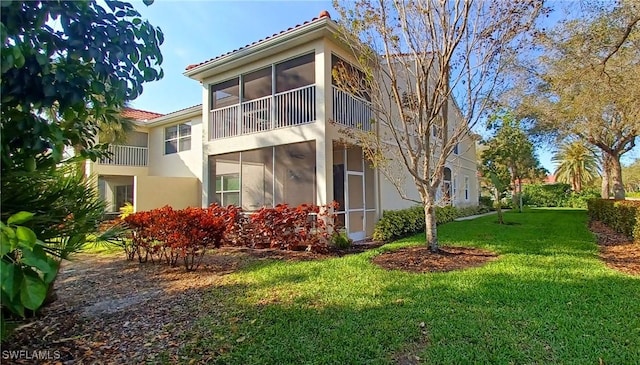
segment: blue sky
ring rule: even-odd
[[[238,48],[316,17],[324,9],[335,15],[330,1],[182,1],[156,0],[153,5],[147,7],[140,1],[133,2],[134,7],[155,26],[160,27],[164,33],[165,41],[161,48],[164,60],[162,66],[166,75],[162,80],[145,84],[143,94],[132,103],[132,107],[161,113],[167,113],[198,104],[202,102],[202,91],[200,83],[183,75],[186,65],[201,62]]]
[[[161,113],[167,113],[202,103],[202,91],[200,83],[182,75],[187,65],[201,62],[238,48],[316,17],[323,10],[328,10],[335,18],[336,14],[331,1],[323,0],[273,1],[225,1],[203,0],[197,1],[155,0],[154,4],[148,7],[140,1],[133,1],[134,7],[149,21],[163,30],[165,41],[161,48],[164,59],[163,66],[165,75],[162,80],[145,84],[143,94],[132,103],[132,107]],[[551,160],[552,151],[547,148],[538,148],[538,154],[544,167],[553,172]]]

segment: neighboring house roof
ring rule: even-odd
[[[249,44],[229,52],[220,55],[205,61],[199,63],[193,64],[188,65],[185,70],[188,71],[198,67],[212,62],[222,58],[228,56],[246,49],[252,47],[256,46],[273,39],[303,27],[310,24],[321,20],[325,18],[331,19],[329,12],[323,9],[317,17],[312,18],[312,19],[301,24],[298,24],[285,30]]]
[[[144,122],[158,117],[163,116],[163,114],[133,108],[125,107],[122,111],[122,116],[126,118],[132,119],[136,121]]]

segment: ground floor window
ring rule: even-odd
[[[222,175],[216,176],[216,201],[220,202],[222,206],[233,205],[239,205],[240,185],[239,174],[230,174],[226,175]]]
[[[284,203],[295,206],[305,203],[316,204],[316,156],[315,141],[305,142],[267,147],[253,150],[217,155],[209,157],[210,190],[210,203],[241,206],[244,210],[251,211]]]
[[[134,178],[131,176],[110,176],[102,175],[97,178],[98,191],[100,198],[104,200],[106,204],[105,208],[106,212],[113,213],[117,212],[127,203],[134,204]]]

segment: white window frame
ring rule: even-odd
[[[191,150],[191,145],[193,141],[192,138],[192,130],[193,126],[191,121],[186,122],[170,126],[164,128],[164,154],[166,155],[178,153]],[[176,141],[176,152],[167,152],[167,142],[171,141]],[[190,140],[189,149],[181,149],[180,145],[180,141],[188,138]],[[174,127],[176,128],[176,137],[170,138],[168,136],[168,129]],[[181,135],[181,126],[188,125],[189,127],[189,134]]]
[[[239,179],[239,185],[237,190],[224,190],[224,181],[226,177],[234,177],[240,179],[240,175],[240,173],[229,173],[231,174],[218,175],[214,178],[220,177],[221,181],[220,182],[220,190],[215,189],[215,195],[220,194],[220,205],[225,206],[229,205],[225,200],[225,194],[230,194],[237,193],[238,195],[239,204],[241,205],[241,200],[240,196],[241,188],[241,183]]]

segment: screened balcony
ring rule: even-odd
[[[366,131],[370,131],[372,127],[372,112],[369,89],[365,82],[366,76],[362,71],[335,55],[332,55],[332,81],[332,105],[331,118],[333,122],[339,125],[353,128],[357,128]],[[346,85],[353,92],[347,92],[337,86],[340,84]],[[335,79],[338,74],[342,81],[342,83]]]
[[[244,74],[227,81],[212,85],[210,90],[211,106],[209,125],[209,139],[217,139],[266,131],[281,128],[313,123],[316,119],[315,54],[311,53]]]
[[[332,88],[333,107],[332,112],[332,120],[337,124],[348,127],[357,128],[366,131],[370,131],[372,127],[372,114],[371,103],[365,99],[351,94],[341,90],[334,86]]]

